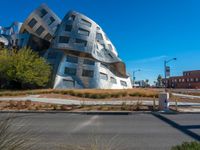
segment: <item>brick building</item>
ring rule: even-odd
[[[192,71],[185,71],[183,72],[183,76],[176,76],[168,78],[167,78],[166,82],[167,86],[167,88],[187,88],[196,89],[200,89],[200,70],[196,70]],[[165,85],[165,81],[163,78],[163,82]]]

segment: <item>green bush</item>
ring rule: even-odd
[[[30,88],[45,87],[49,81],[50,76],[51,72],[51,68],[46,62],[44,58],[39,57],[39,55],[35,52],[28,48],[23,48],[18,51],[14,50],[1,50],[0,53],[0,88],[19,88],[17,89],[24,88]]]
[[[172,147],[172,149],[170,150],[200,150],[200,142],[193,141],[195,142],[184,142],[183,144]]]

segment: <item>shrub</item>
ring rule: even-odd
[[[200,142],[193,141],[195,142],[184,142],[180,145],[175,146],[170,149],[172,150],[200,150]]]
[[[39,57],[39,55],[35,52],[28,48],[23,48],[18,51],[14,50],[4,50],[0,51],[0,80],[1,86],[0,88],[28,88],[45,87],[49,81],[50,76],[51,72],[51,68],[46,62],[44,58]]]

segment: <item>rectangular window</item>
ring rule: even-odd
[[[113,57],[109,52],[108,55],[112,60],[113,58]]]
[[[71,21],[75,20],[75,15],[71,15],[68,20],[73,20]]]
[[[87,70],[83,69],[82,76],[87,77],[91,77],[92,78],[94,74],[94,71],[92,70]]]
[[[81,19],[81,23],[89,27],[91,27],[92,24],[88,21],[84,19]]]
[[[47,33],[45,37],[43,38],[48,41],[52,39],[52,37],[50,33]]]
[[[37,22],[33,17],[30,22],[28,24],[29,27],[32,28],[36,25]]]
[[[60,36],[59,39],[59,43],[68,43],[69,41],[69,37],[64,36]]]
[[[89,36],[89,33],[91,33],[87,30],[80,28],[78,29],[78,33],[82,35]]]
[[[84,59],[84,60],[83,64],[92,65],[96,64],[95,63],[95,61],[88,59]]]
[[[66,86],[68,88],[74,88],[75,86],[75,84],[73,80],[69,80],[63,79],[63,83],[65,87]]]
[[[40,12],[39,16],[42,18],[47,14],[47,11],[45,9],[41,9]]]
[[[64,74],[69,75],[75,76],[76,74],[76,68],[73,68],[65,67]]]
[[[108,44],[109,50],[111,50],[112,52],[113,49],[111,44]]]
[[[74,56],[67,55],[66,57],[66,61],[72,63],[78,63],[78,57]]]
[[[117,80],[113,77],[110,78],[111,83],[112,83],[116,84],[117,82]]]
[[[78,45],[82,46],[86,46],[87,45],[87,41],[80,39],[76,39],[75,43]]]
[[[41,35],[44,31],[45,30],[41,25],[36,31],[36,32],[37,35]]]
[[[124,81],[120,80],[121,85],[127,87],[127,83]]]
[[[103,37],[101,33],[96,33],[96,40],[101,41],[99,40],[103,40]]]
[[[71,32],[72,29],[72,25],[66,25],[65,27],[65,31]]]
[[[55,20],[52,16],[49,18],[48,26],[49,25],[50,26]]]
[[[104,73],[101,73],[100,71],[100,79],[107,80],[108,80],[108,75]]]
[[[103,68],[108,68],[108,65],[103,63],[102,63],[99,65]]]

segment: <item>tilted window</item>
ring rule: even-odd
[[[84,60],[83,64],[92,65],[96,64],[95,63],[95,61],[88,59],[84,59]]]
[[[37,22],[33,17],[30,22],[28,24],[29,27],[32,28],[36,25]]]
[[[74,56],[67,55],[66,57],[66,61],[72,63],[78,63],[78,57]]]
[[[127,87],[127,83],[126,82],[121,80],[120,82],[122,86],[123,86]]]
[[[60,36],[59,39],[59,43],[68,43],[69,41],[69,37],[64,36]]]
[[[49,18],[48,26],[49,25],[51,25],[55,20],[52,16]]]
[[[84,19],[81,19],[81,23],[89,27],[91,27],[92,24],[88,21]]]
[[[80,28],[78,29],[78,33],[82,35],[89,36],[89,33],[91,33],[87,30]]]
[[[52,37],[50,33],[47,33],[45,37],[44,38],[44,39],[49,41],[50,39],[51,41]]]
[[[76,68],[65,67],[64,74],[69,75],[74,75],[75,77],[76,73]]]
[[[117,82],[117,80],[113,77],[110,78],[111,83],[112,83],[116,84]]]
[[[103,40],[103,37],[101,33],[96,33],[96,40]]]
[[[80,39],[76,39],[75,42],[76,44],[82,46],[86,46],[87,45],[87,41]]]
[[[66,25],[65,27],[65,31],[71,32],[72,29],[72,25]]]
[[[92,78],[94,74],[94,71],[92,70],[87,70],[83,69],[82,74],[82,76],[87,77],[91,77]]]
[[[107,80],[108,80],[108,75],[104,73],[101,73],[100,71],[100,79]]]
[[[39,16],[42,18],[48,13],[45,9],[41,9],[40,12]]]
[[[68,88],[74,88],[75,86],[75,82],[73,80],[69,80],[63,79],[63,83],[65,87],[66,86]]]
[[[36,31],[37,36],[38,35],[41,35],[44,31],[45,30],[44,27],[40,26]]]

